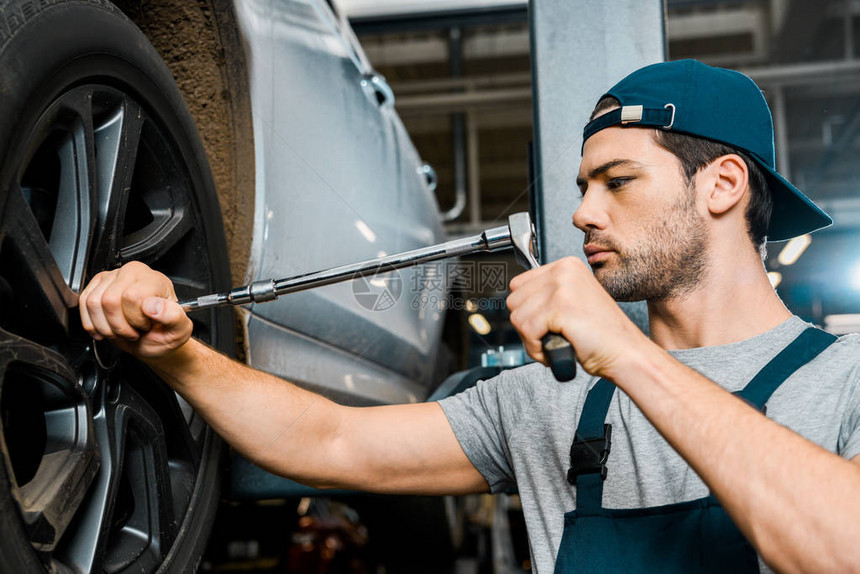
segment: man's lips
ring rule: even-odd
[[[608,255],[614,251],[611,249],[593,244],[586,244],[583,249],[584,252],[587,258],[588,263],[592,265],[603,261],[610,256]]]

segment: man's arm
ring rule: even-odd
[[[781,572],[860,572],[860,463],[857,458],[850,462],[818,446],[785,427],[770,420],[738,398],[665,353],[639,350],[638,355],[614,374],[615,383],[625,391],[667,440],[702,478],[768,564]]]
[[[442,410],[436,403],[363,408],[344,407],[278,378],[247,367],[190,338],[191,323],[178,305],[170,280],[140,264],[131,263],[116,271],[99,274],[80,296],[83,327],[95,338],[112,338],[120,348],[142,359],[194,407],[226,441],[250,460],[268,470],[313,486],[345,488],[390,493],[452,494],[488,491],[488,484],[464,454]]]
[[[781,572],[860,572],[860,460],[844,460],[769,419],[711,381],[677,361],[642,334],[622,312],[581,261],[568,258],[515,277],[508,303],[512,320],[530,354],[541,361],[540,338],[548,331],[562,333],[573,345],[584,368],[592,374],[610,379],[630,397],[657,429],[702,478],[768,564]]]

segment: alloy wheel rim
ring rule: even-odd
[[[93,274],[136,258],[171,276],[180,297],[199,296],[212,289],[211,269],[192,182],[178,146],[149,111],[125,91],[105,85],[89,84],[67,90],[47,105],[18,149],[21,159],[13,173],[3,174],[0,183],[8,192],[0,219],[0,413],[2,420],[2,459],[30,543],[45,563],[58,570],[117,572],[131,566],[140,571],[154,571],[172,546],[190,502],[208,439],[202,419],[147,368],[106,342],[93,342],[81,328],[77,312],[77,294]],[[215,329],[214,314],[195,322],[195,335],[208,339]]]

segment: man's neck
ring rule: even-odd
[[[748,258],[744,262],[738,261],[730,268],[726,265],[711,267],[698,288],[684,296],[665,301],[648,301],[650,338],[666,350],[674,350],[727,344],[747,339],[763,333],[777,326],[789,318],[791,314],[776,294],[770,284],[761,261]]]

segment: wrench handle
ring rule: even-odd
[[[562,382],[567,382],[573,379],[576,373],[576,369],[575,352],[570,342],[557,333],[547,333],[542,339],[542,351],[550,366],[551,370],[557,381]]]
[[[517,261],[527,269],[533,269],[541,266],[538,260],[535,228],[528,212],[523,212],[509,215],[509,230]],[[575,353],[571,344],[558,333],[547,333],[542,339],[542,352],[557,381],[562,382],[567,382],[573,379],[576,373]]]

